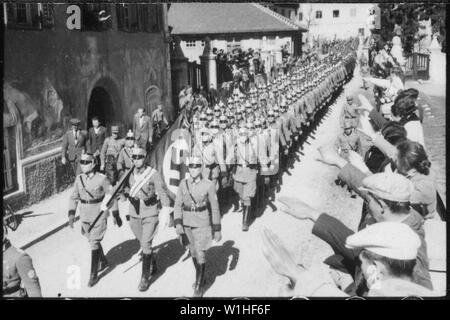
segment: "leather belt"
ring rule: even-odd
[[[250,164],[246,165],[242,164],[237,164],[238,166],[243,167],[247,167],[251,169],[253,169],[258,168],[258,164]]]
[[[80,199],[80,202],[84,204],[94,204],[102,202],[104,198],[104,195],[103,197],[96,199],[90,200],[86,200]]]
[[[216,163],[213,164],[205,165],[206,168],[212,169],[216,167],[217,166],[219,165]]]
[[[200,207],[191,206],[193,207],[189,206],[183,206],[183,211],[198,212],[199,212],[207,210],[207,206],[205,205]]]

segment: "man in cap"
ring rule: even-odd
[[[81,170],[79,163],[82,154],[87,151],[88,137],[86,131],[80,129],[81,120],[74,118],[70,120],[71,129],[67,131],[63,137],[62,146],[61,156],[63,165],[67,165],[66,164],[68,160],[76,177],[79,174]]]
[[[177,234],[181,237],[183,244],[188,246],[192,257],[196,272],[196,280],[194,284],[194,297],[201,297],[204,292],[206,260],[205,254],[211,244],[212,235],[215,241],[221,241],[221,218],[215,185],[209,180],[202,177],[202,161],[200,157],[193,156],[188,159],[187,163],[189,170],[189,178],[183,179],[180,183],[177,194],[174,207],[174,222]]]
[[[106,138],[101,150],[100,156],[101,162],[100,170],[105,172],[105,173],[113,186],[116,183],[118,174],[117,169],[117,159],[120,152],[125,144],[125,140],[119,138],[119,126],[113,125],[111,128],[111,137]]]
[[[354,122],[350,119],[346,118],[343,123],[343,133],[339,134],[335,142],[335,146],[338,151],[343,158],[348,160],[349,151],[353,151],[359,154],[361,153],[361,141],[359,135],[355,129]]]
[[[256,192],[256,183],[258,171],[258,161],[257,146],[254,140],[249,138],[249,129],[243,127],[239,129],[239,135],[236,142],[235,153],[237,167],[234,176],[234,189],[239,195],[242,207],[243,207],[243,216],[242,231],[248,231],[251,212],[251,208],[252,200],[255,196]]]
[[[143,107],[139,107],[136,114],[134,115],[133,124],[133,131],[135,135],[135,141],[138,146],[147,150],[153,142],[153,127],[151,122],[151,118],[145,114],[145,110]]]
[[[5,221],[3,221],[3,288],[3,298],[42,297],[42,295],[39,280],[33,265],[31,257],[23,251],[13,246],[7,237],[8,232]]]
[[[106,138],[106,133],[107,129],[101,125],[99,119],[95,116],[91,119],[93,127],[89,128],[88,135],[88,152],[93,154],[96,158],[97,165],[100,165],[100,152]],[[96,168],[97,170],[100,168]]]
[[[160,202],[163,208],[161,214],[169,214],[170,208],[170,202],[165,185],[160,175],[157,170],[145,164],[145,161],[147,153],[145,149],[136,146],[132,151],[132,157],[135,168],[124,185],[122,193],[123,198],[128,199],[129,205],[129,222],[131,230],[139,242],[143,253],[142,264],[142,273],[141,280],[138,287],[138,291],[146,291],[150,285],[150,277],[156,273],[156,260],[153,252],[152,243],[154,237],[156,233],[159,222],[159,211],[158,206]]]
[[[357,296],[382,297],[432,296],[437,294],[426,288],[413,282],[413,272],[420,243],[419,237],[411,228],[401,222],[380,222],[346,238],[343,247],[352,252],[358,259],[358,268],[361,274],[361,279],[369,289],[363,294]],[[293,257],[289,255],[279,240],[273,233],[266,231],[263,235],[263,240],[265,244],[264,253],[269,262],[278,273],[288,277],[293,285],[287,294],[291,296],[354,296],[354,294],[346,292],[332,281],[332,277],[319,276],[314,272],[295,265]],[[279,267],[281,262],[284,267]]]
[[[91,248],[91,272],[88,286],[92,287],[98,282],[98,272],[107,269],[107,263],[101,243],[107,228],[107,219],[109,210],[106,204],[111,197],[112,187],[110,182],[106,176],[95,171],[95,157],[91,154],[82,154],[80,162],[82,173],[76,177],[72,193],[69,200],[69,209],[68,214],[69,222],[69,226],[73,228],[77,206],[80,204],[80,211],[81,231],[87,238]],[[120,217],[116,200],[112,199],[111,209],[114,219],[114,223],[121,227],[122,221]],[[102,210],[104,212],[90,231],[89,231],[95,219]]]
[[[349,95],[346,97],[347,102],[343,107],[340,117],[340,123],[342,128],[344,128],[344,119],[348,119],[353,122],[355,128],[358,124],[358,115],[359,117],[356,107],[357,107],[353,102],[353,96]]]
[[[419,236],[419,242],[416,263],[413,268],[412,277],[413,282],[428,288],[433,289],[428,270],[429,265],[425,240],[420,214],[411,209],[410,204],[411,194],[414,188],[411,182],[404,176],[394,173],[379,173],[364,177],[359,185],[358,192],[368,204],[371,215],[374,219],[372,223],[377,224],[381,222],[399,222],[411,228]],[[310,219],[314,222],[313,233],[330,245],[336,253],[324,261],[334,269],[352,275],[355,283],[346,291],[358,294],[364,294],[368,289],[361,277],[361,271],[358,267],[357,259],[359,253],[345,248],[345,241],[353,232],[340,221],[328,215],[314,209],[299,200],[284,198],[280,200],[290,208],[284,211],[300,219]],[[340,178],[344,171],[350,171],[357,175],[361,178],[354,178],[360,180],[365,175],[357,168],[350,165],[344,165],[345,169],[341,170]],[[322,156],[328,158],[331,156]]]
[[[119,180],[123,174],[124,173],[131,168],[133,164],[132,155],[133,148],[135,144],[135,141],[134,134],[130,129],[127,133],[125,140],[125,144],[124,146],[120,151],[117,160],[117,166],[118,174]]]

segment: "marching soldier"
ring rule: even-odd
[[[170,200],[162,179],[157,170],[145,164],[145,159],[147,154],[145,149],[137,147],[132,150],[132,157],[135,168],[124,185],[122,196],[129,201],[129,222],[131,230],[140,243],[143,255],[142,261],[142,274],[138,289],[140,291],[146,291],[150,285],[150,277],[157,272],[156,261],[152,246],[152,242],[156,233],[159,222],[158,214],[159,214],[158,204],[161,202],[163,214],[168,214],[170,210]]]
[[[119,126],[113,125],[111,128],[111,137],[106,138],[103,145],[100,155],[101,163],[100,170],[105,172],[106,176],[109,178],[112,185],[115,185],[117,178],[117,159],[119,154],[125,143],[124,139],[119,139]]]
[[[98,273],[106,269],[108,265],[101,243],[107,228],[108,207],[106,209],[106,204],[111,197],[111,184],[105,175],[95,172],[95,157],[91,154],[82,154],[80,162],[82,173],[76,177],[73,190],[69,202],[69,212],[68,210],[69,225],[72,229],[75,219],[75,213],[78,205],[80,202],[80,210],[81,232],[87,238],[91,248],[91,272],[88,286],[92,288],[98,281]],[[116,200],[113,199],[111,208],[114,219],[114,223],[121,227],[122,221],[120,217]],[[89,230],[97,216],[103,209],[103,213],[90,232]]]
[[[132,155],[132,150],[135,144],[135,141],[134,134],[130,129],[127,133],[125,140],[125,146],[120,150],[117,161],[117,165],[118,175],[119,179],[120,179],[124,172],[125,172],[131,168],[133,164]]]
[[[213,142],[213,138],[210,129],[205,129],[201,133],[202,141],[202,145],[196,145],[194,149],[194,154],[201,157],[203,165],[202,170],[202,174],[203,178],[210,180],[215,184],[216,188],[218,187],[219,169],[219,161],[215,146]]]
[[[236,171],[234,175],[234,189],[239,195],[242,207],[243,207],[243,216],[242,231],[248,231],[251,212],[251,208],[252,200],[255,196],[256,192],[256,183],[258,171],[258,162],[257,147],[254,140],[249,138],[249,131],[245,127],[239,128],[239,136],[237,140],[235,149],[236,153],[236,165],[237,163]]]
[[[3,297],[9,298],[38,297],[42,297],[41,289],[38,277],[33,266],[31,257],[23,251],[13,246],[7,237],[8,231],[4,220],[3,233],[3,293]]]
[[[206,264],[205,253],[211,245],[212,237],[217,242],[221,240],[221,220],[219,206],[215,186],[210,180],[203,178],[202,173],[202,165],[201,158],[193,156],[188,158],[189,178],[183,179],[179,186],[174,207],[174,222],[177,234],[181,237],[183,244],[187,245],[190,251],[196,271],[196,280],[194,284],[194,297],[203,297]]]

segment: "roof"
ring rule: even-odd
[[[169,10],[168,15],[169,25],[173,27],[172,34],[177,35],[212,34],[235,33],[258,33],[296,31],[308,31],[305,27],[263,6],[256,3],[172,3]]]

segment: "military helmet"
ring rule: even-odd
[[[134,147],[132,150],[132,156],[146,156],[147,154],[146,150],[144,148],[138,147]]]

